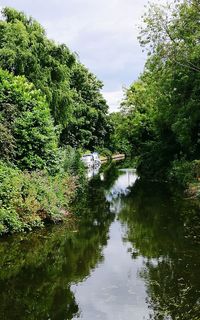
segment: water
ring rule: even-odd
[[[98,319],[105,320],[148,320],[152,319],[165,320],[200,320],[200,279],[199,274],[200,258],[199,254],[200,234],[199,204],[190,200],[184,200],[176,190],[168,186],[155,183],[147,183],[140,180],[133,169],[125,169],[119,166],[112,165],[93,177],[85,194],[76,204],[76,212],[79,217],[78,221],[72,221],[68,227],[63,225],[51,227],[26,235],[19,235],[0,240],[0,319],[53,320],[77,319],[92,320]]]

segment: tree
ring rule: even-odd
[[[139,87],[137,82],[127,91],[125,100],[122,105],[130,115],[132,119],[132,133],[129,141],[131,142],[133,150],[138,149],[140,156],[139,166],[140,172],[151,177],[166,179],[170,169],[175,161],[187,160],[191,161],[200,157],[200,119],[199,90],[200,70],[199,55],[200,57],[199,40],[199,3],[195,1],[183,0],[185,1],[176,1],[174,5],[163,6],[151,5],[144,17],[145,26],[141,30],[140,43],[147,48],[149,56],[146,63],[144,72],[139,79]]]
[[[23,77],[19,76],[17,77],[7,72],[0,69],[0,128],[1,132],[0,145],[0,158],[14,162],[19,168],[32,170],[37,169],[50,168],[56,161],[56,156],[58,141],[55,128],[51,117],[48,105],[45,99],[38,90]]]
[[[52,41],[48,40],[43,29],[38,22],[31,18],[26,17],[22,12],[19,12],[14,9],[5,7],[3,11],[4,20],[0,22],[0,64],[2,68],[14,73],[14,75],[23,75],[46,95],[47,101],[50,105],[51,111],[56,123],[67,124],[69,114],[70,116],[71,101],[69,84],[70,72],[70,66],[75,62],[75,57],[65,45],[57,45]]]
[[[41,90],[41,93],[45,96],[48,103],[54,120],[54,125],[61,125],[61,143],[67,145],[80,146],[92,149],[99,145],[103,145],[105,140],[109,134],[110,127],[107,115],[108,107],[100,91],[103,85],[100,81],[79,62],[75,54],[71,52],[65,44],[57,44],[46,37],[45,31],[36,20],[14,9],[6,7],[2,11],[4,19],[0,21],[0,67],[7,70],[17,76],[22,75],[26,77],[28,81],[34,84],[35,88]]]
[[[88,149],[92,150],[98,146],[100,147],[104,145],[111,131],[111,126],[109,122],[109,118],[107,114],[108,110],[108,106],[105,100],[100,92],[103,86],[102,82],[97,79],[87,68],[78,62],[73,65],[71,72],[71,78],[70,85],[73,95],[74,106],[72,114],[72,120],[70,124],[62,131],[61,139],[63,143],[69,143],[74,146],[83,146]]]

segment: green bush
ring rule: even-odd
[[[61,150],[60,170],[64,172],[67,172],[72,175],[76,177],[76,181],[77,187],[76,194],[80,194],[85,191],[84,190],[86,183],[87,183],[85,173],[85,168],[83,163],[81,160],[81,154],[80,150],[75,149],[70,146],[67,146],[67,147]]]
[[[104,156],[108,158],[108,159],[112,159],[112,153],[109,149],[102,147],[103,148],[98,147],[100,148],[96,148],[96,149],[101,156]]]
[[[9,73],[0,69],[0,131],[1,135],[0,142],[0,157],[5,160],[9,160],[16,164],[21,169],[26,169],[31,170],[48,168],[49,170],[56,164],[57,152],[58,151],[56,129],[55,129],[50,115],[50,111],[45,99],[39,91],[23,77],[16,77]]]
[[[14,157],[15,151],[15,142],[14,138],[11,133],[9,129],[4,125],[1,122],[0,124],[0,152],[1,158],[3,158],[6,160],[12,159]]]
[[[187,186],[196,179],[195,167],[195,163],[194,161],[190,162],[191,161],[181,160],[177,160],[173,161],[171,168],[169,171],[169,176],[170,180],[177,182],[180,186],[186,187]]]
[[[30,230],[35,227],[39,227],[43,226],[44,221],[54,221],[52,222],[62,221],[68,213],[69,204],[74,194],[75,184],[75,178],[70,177],[68,173],[64,172],[51,176],[46,171],[36,171],[31,173],[27,172],[23,172],[16,168],[7,165],[0,161],[0,202],[1,206],[0,211],[0,234],[10,232],[15,232],[19,231]]]
[[[200,160],[194,160],[193,163],[194,163],[194,167],[196,178],[199,179],[200,177]]]

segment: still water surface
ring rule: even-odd
[[[76,319],[93,320],[97,319],[106,320],[147,320],[151,319],[166,320],[200,320],[200,272],[199,239],[200,229],[199,204],[189,200],[183,200],[177,191],[168,186],[155,183],[146,183],[140,180],[133,169],[126,169],[121,166],[112,164],[93,177],[85,193],[75,205],[75,210],[79,218],[77,222],[71,222],[71,226],[56,226],[26,235],[20,235],[0,240],[0,319],[5,320],[21,319],[34,320],[61,320]]]

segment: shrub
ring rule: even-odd
[[[195,163],[194,161],[190,162],[183,159],[181,160],[177,160],[173,161],[171,168],[169,171],[169,176],[170,180],[177,182],[179,185],[185,187],[189,185],[189,183],[190,183],[194,181],[196,177],[195,168]]]
[[[112,153],[109,149],[105,148],[99,148],[101,147],[97,148],[98,153],[102,156],[104,156],[108,158],[109,159],[113,158],[112,157]]]
[[[64,172],[67,172],[72,175],[76,177],[77,189],[77,193],[80,194],[84,191],[84,188],[86,184],[85,168],[83,163],[81,160],[81,154],[80,150],[75,149],[70,146],[65,147],[67,148],[62,149],[61,153],[60,170]]]
[[[44,221],[54,221],[52,222],[62,221],[67,216],[70,202],[74,194],[75,184],[75,178],[70,177],[68,173],[64,172],[51,176],[46,171],[36,171],[31,173],[27,172],[23,172],[16,168],[7,165],[0,161],[0,202],[1,206],[0,211],[0,234],[10,232],[29,230],[35,227],[39,227],[43,226]]]
[[[57,154],[57,135],[50,115],[50,111],[45,99],[42,95],[39,90],[35,90],[34,86],[27,81],[24,77],[16,77],[6,71],[0,70],[0,131],[1,135],[0,142],[0,153],[1,159],[9,160],[16,164],[21,169],[26,169],[30,170],[47,168],[51,169],[56,162]],[[6,134],[8,138],[6,141]]]

